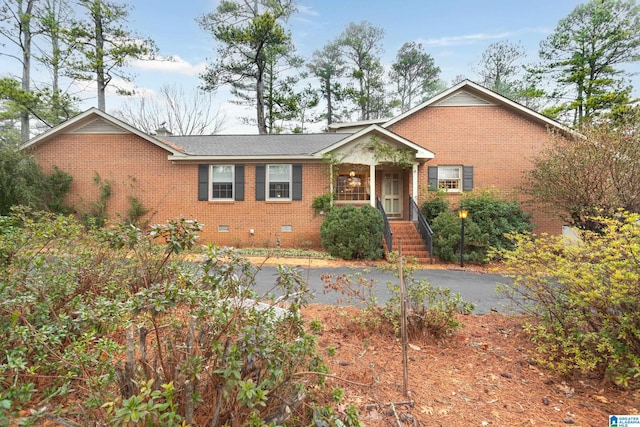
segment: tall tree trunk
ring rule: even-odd
[[[331,125],[333,121],[333,117],[332,92],[331,83],[330,79],[327,79],[326,82],[327,91],[326,89],[327,111],[327,119],[328,125]]]
[[[31,47],[32,35],[30,26],[33,9],[34,4],[36,0],[28,0],[26,4],[26,10],[22,11],[22,1],[19,5],[19,14],[22,49],[22,75],[21,88],[26,92],[30,92],[30,75],[31,53]],[[30,136],[30,114],[26,109],[21,112],[21,142],[25,142],[29,140]]]
[[[258,70],[258,78],[256,84],[256,108],[257,122],[259,134],[267,134],[267,128],[265,118],[264,93],[265,92],[263,76],[263,70]]]
[[[106,111],[105,92],[108,82],[105,77],[104,60],[104,37],[102,23],[102,16],[101,5],[97,5],[94,11],[95,34],[96,46],[95,52],[96,56],[96,75],[97,85],[98,109],[102,111]]]

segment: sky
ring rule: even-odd
[[[581,1],[575,0],[310,0],[299,0],[299,11],[291,17],[288,23],[298,54],[308,59],[315,50],[338,37],[350,22],[360,23],[365,20],[385,30],[382,62],[388,67],[393,61],[397,51],[404,42],[420,42],[441,69],[440,77],[449,85],[455,76],[464,75],[471,80],[478,79],[475,72],[483,51],[492,43],[503,40],[522,44],[527,54],[527,61],[537,61],[540,42],[554,30],[559,20],[567,16]],[[194,90],[201,82],[199,75],[206,70],[206,64],[215,57],[215,45],[212,36],[197,25],[196,18],[214,10],[219,0],[130,0],[131,8],[127,26],[130,30],[154,40],[162,57],[172,57],[174,61],[134,61],[129,68],[134,77],[134,87],[138,95],[157,93],[164,84],[177,84],[186,91]],[[226,117],[223,133],[256,133],[255,126],[243,126],[239,117],[255,115],[253,109],[230,103],[231,97],[225,88],[216,92],[215,101]],[[107,98],[107,112],[112,112],[126,102],[123,97],[110,93]],[[81,104],[83,109],[98,105],[94,94],[85,93],[86,100]]]

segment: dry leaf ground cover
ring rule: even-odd
[[[318,344],[333,377],[327,379],[329,384],[344,389],[344,404],[355,403],[359,408],[363,425],[370,426],[559,426],[565,425],[588,426],[608,426],[608,414],[640,414],[640,391],[624,390],[588,376],[562,377],[551,373],[535,362],[535,345],[523,330],[521,318],[497,313],[461,316],[464,326],[458,334],[439,342],[428,340],[411,340],[408,349],[408,397],[404,393],[402,345],[389,328],[367,326],[363,320],[366,315],[358,308],[311,305],[302,312],[307,320],[319,320],[323,326]]]
[[[554,374],[536,361],[535,344],[524,330],[522,316],[494,313],[483,315],[459,315],[464,326],[455,336],[438,341],[424,338],[410,340],[407,351],[408,359],[407,392],[405,396],[402,344],[390,327],[374,326],[367,319],[368,314],[355,307],[335,307],[313,304],[302,310],[308,325],[313,319],[323,324],[318,344],[332,375],[326,381],[333,387],[341,387],[344,391],[343,405],[357,404],[364,426],[609,426],[609,414],[640,414],[640,390],[625,390],[594,376],[584,375],[569,377]],[[269,264],[287,264],[335,267],[345,264],[341,260],[296,260],[272,258],[261,262]],[[492,269],[468,265],[467,270],[482,272]],[[445,264],[436,264],[431,268],[451,268]]]

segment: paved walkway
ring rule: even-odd
[[[484,314],[494,310],[504,313],[511,312],[508,300],[499,296],[496,292],[496,287],[499,283],[508,284],[511,280],[499,274],[480,273],[466,270],[459,270],[426,268],[413,273],[413,277],[420,279],[426,278],[432,286],[449,288],[453,292],[461,294],[462,298],[475,304],[474,314]],[[398,279],[388,272],[381,272],[374,268],[333,267],[329,266],[317,267],[304,267],[304,262],[296,265],[302,270],[302,274],[315,296],[315,303],[336,304],[343,296],[337,292],[324,293],[324,284],[320,276],[331,273],[334,277],[343,274],[354,275],[359,272],[363,277],[373,280],[376,291],[376,297],[379,304],[384,304],[389,297],[386,283],[390,281],[398,283]],[[266,292],[272,288],[277,272],[277,267],[269,265],[261,268],[256,277],[257,288],[258,292]]]

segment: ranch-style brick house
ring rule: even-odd
[[[48,173],[56,167],[74,176],[67,201],[81,213],[100,197],[96,177],[111,184],[112,195],[108,201],[108,212],[111,219],[125,218],[133,197],[149,211],[144,218],[153,224],[181,217],[198,220],[203,226],[201,240],[222,246],[291,247],[320,248],[320,225],[324,218],[311,207],[315,198],[333,192],[335,204],[382,206],[391,224],[416,220],[410,211],[425,200],[429,188],[444,188],[454,207],[463,192],[493,188],[509,194],[518,194],[524,174],[549,137],[549,128],[567,130],[558,123],[470,81],[464,81],[393,119],[332,125],[327,133],[309,134],[176,136],[161,132],[149,135],[97,109],[90,109],[34,138],[23,145]],[[532,213],[536,232],[560,233],[562,223],[533,207],[526,207]],[[409,163],[393,162],[380,153],[390,152],[379,147],[390,147],[391,152],[408,154]]]

